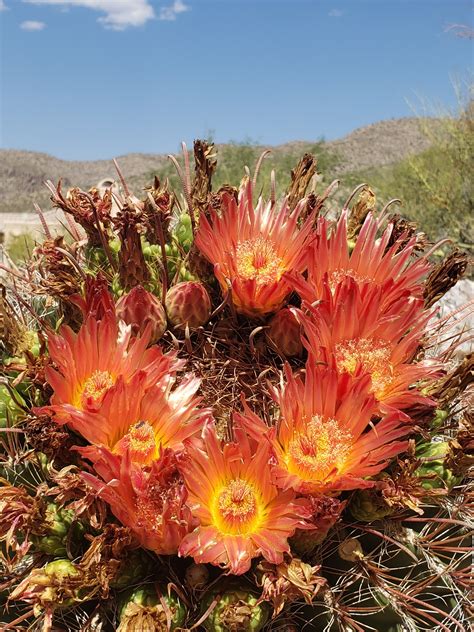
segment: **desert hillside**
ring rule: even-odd
[[[280,166],[283,170],[305,151],[314,151],[318,154],[323,153],[326,160],[321,160],[321,166],[331,167],[327,177],[339,176],[344,173],[391,164],[401,160],[410,154],[422,152],[430,145],[426,137],[422,132],[417,118],[406,118],[379,122],[356,130],[341,139],[323,143],[319,142],[297,141],[271,148],[274,155],[268,161],[274,161],[277,174]],[[73,185],[89,188],[105,177],[115,177],[115,171],[111,160],[81,161],[65,161],[43,153],[7,149],[0,151],[0,213],[20,213],[33,211],[33,202],[37,203],[46,211],[50,206],[48,194],[43,184],[46,179],[56,181],[61,178],[65,189]],[[164,154],[145,154],[137,153],[118,157],[119,164],[131,187],[137,192],[148,183],[153,172],[169,174],[171,165]],[[242,168],[242,160],[250,159],[264,148],[237,144],[220,146],[220,164],[224,164],[226,173]]]

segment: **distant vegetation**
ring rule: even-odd
[[[430,148],[420,153],[408,157],[393,165],[345,174],[346,184],[356,184],[360,182],[367,182],[373,187],[379,198],[385,202],[393,198],[401,198],[403,205],[401,213],[409,219],[416,221],[429,238],[435,241],[448,237],[463,249],[473,251],[474,230],[474,109],[472,104],[457,118],[445,117],[439,120],[439,126],[434,134],[432,128],[425,126],[425,132],[430,138],[431,144]]]

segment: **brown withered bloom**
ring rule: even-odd
[[[102,599],[107,599],[109,595],[110,585],[117,577],[123,565],[124,558],[136,544],[130,529],[112,523],[104,525],[103,532],[94,537],[85,536],[90,539],[90,546],[78,564],[78,569],[83,576],[85,585],[89,587],[89,595],[98,596]]]
[[[365,187],[360,193],[357,201],[351,210],[348,221],[347,228],[347,235],[349,239],[354,239],[363,225],[368,213],[375,209],[376,202],[376,198],[375,194],[371,188]]]
[[[39,517],[38,501],[27,493],[24,488],[10,485],[3,481],[0,490],[0,542],[4,543],[4,550],[0,554],[0,559],[7,569],[13,568],[28,552],[31,545],[28,536]]]
[[[76,258],[77,243],[72,246],[66,244],[63,236],[58,236],[53,239],[48,239],[35,248],[33,257],[29,266],[32,279],[37,272],[40,276],[37,290],[33,286],[31,291],[45,294],[59,300],[64,313],[65,322],[74,327],[78,325],[81,321],[79,310],[69,299],[80,291],[82,282],[82,276],[73,262]]]
[[[286,194],[288,198],[288,204],[290,209],[293,210],[301,199],[305,197],[305,194],[311,180],[316,173],[316,158],[307,152],[300,160],[296,166],[291,172],[291,181]],[[307,215],[302,217],[302,220],[306,219],[306,216],[310,214],[311,210]]]
[[[105,522],[107,514],[107,506],[90,488],[85,482],[82,477],[81,472],[75,465],[69,465],[57,471],[50,467],[50,474],[52,481],[52,486],[47,490],[48,496],[52,498],[61,506],[68,505],[68,508],[73,510],[76,517],[80,518],[89,524],[95,529],[101,529]]]
[[[23,426],[29,445],[37,451],[43,453],[52,461],[54,460],[57,465],[66,465],[77,459],[77,455],[70,450],[73,445],[77,444],[77,439],[73,439],[71,435],[67,430],[65,426],[61,426],[54,422],[46,415],[32,415],[28,416]]]
[[[94,188],[87,192],[83,191],[77,187],[70,189],[64,197],[60,180],[55,188],[50,182],[49,187],[52,192],[51,200],[55,207],[59,208],[72,217],[86,232],[90,246],[100,246],[102,241],[100,230],[106,230],[110,225],[112,206],[112,197],[111,190],[107,190],[101,195],[98,189]],[[102,227],[97,226],[99,221]]]
[[[428,497],[438,497],[446,494],[446,489],[426,489],[423,485],[423,479],[418,476],[416,471],[422,462],[414,457],[414,445],[413,441],[408,454],[405,458],[397,460],[391,475],[383,476],[376,486],[380,490],[382,498],[386,504],[396,512],[400,512],[409,509],[419,514],[423,514],[422,501]]]
[[[438,403],[438,408],[442,409],[451,407],[453,402],[466,393],[468,389],[474,382],[474,353],[470,353],[465,356],[461,362],[450,371],[447,375],[436,381],[429,387],[429,393]]]
[[[120,239],[121,245],[118,257],[119,259],[119,270],[120,284],[125,290],[129,290],[138,285],[144,285],[149,281],[150,275],[143,255],[140,236],[145,231],[145,219],[142,208],[130,198],[128,198],[113,220],[113,223],[118,233]]]
[[[328,496],[308,496],[308,505],[310,512],[310,516],[306,521],[311,525],[312,529],[298,529],[290,540],[291,545],[293,550],[300,555],[311,555],[324,540],[328,534],[329,530],[333,527],[339,518],[346,504],[336,498]]]
[[[449,291],[464,275],[469,264],[469,258],[468,254],[455,248],[447,257],[432,270],[427,279],[425,285],[424,295],[426,307],[430,307]]]
[[[191,198],[197,223],[201,213],[207,213],[212,190],[212,178],[217,165],[215,145],[202,140],[195,140],[194,145],[195,172],[191,192]]]
[[[459,428],[455,437],[450,444],[450,450],[447,456],[446,463],[446,467],[453,472],[454,476],[461,477],[468,476],[472,471],[474,467],[474,416],[472,404],[472,397],[473,393],[471,393],[471,408],[466,410],[459,424]]]
[[[298,559],[287,556],[281,564],[275,565],[263,560],[258,565],[255,572],[257,584],[263,589],[260,601],[267,601],[272,603],[274,610],[274,616],[278,615],[287,603],[303,599],[307,604],[311,604],[321,587],[326,584],[326,580],[319,575],[320,566],[312,566]]]
[[[30,336],[27,327],[23,324],[22,320],[15,311],[7,297],[6,287],[0,284],[0,350],[4,352],[9,356],[18,356],[26,349],[30,347],[31,341],[29,340]]]
[[[416,235],[416,243],[413,249],[414,252],[422,252],[428,244],[427,239],[425,234],[421,232],[417,232],[418,227],[416,223],[407,220],[398,214],[391,214],[388,219],[389,223],[392,224],[392,232],[389,240],[387,244],[387,249],[391,248],[395,243],[400,242],[399,250],[402,250],[408,243],[413,236]]]
[[[152,244],[160,244],[160,227],[165,242],[169,242],[171,238],[169,228],[173,210],[176,202],[176,194],[170,189],[168,179],[162,184],[157,176],[155,176],[153,184],[145,189],[147,196],[143,201],[143,220],[146,227],[146,239]],[[154,205],[151,202],[148,195],[151,195]]]

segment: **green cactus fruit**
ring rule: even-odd
[[[190,329],[196,328],[205,324],[209,318],[211,313],[211,303],[209,295],[204,286],[198,282],[182,282],[170,288],[166,296],[166,309],[169,320],[175,327],[184,327],[188,325]]]
[[[391,514],[393,510],[386,504],[380,493],[373,489],[357,490],[352,496],[349,505],[349,511],[356,520],[363,522],[370,522],[382,519]]]
[[[110,584],[113,588],[120,590],[124,589],[130,586],[137,585],[143,577],[147,576],[153,569],[153,563],[150,557],[141,549],[137,549],[130,552],[121,563],[117,574]]]
[[[187,614],[185,605],[175,592],[162,587],[158,588],[153,585],[147,585],[127,593],[123,599],[119,617],[120,623],[117,632],[141,632],[145,630],[149,632],[166,632],[175,630],[183,625]],[[167,612],[171,619],[169,628]]]
[[[120,240],[119,238],[115,238],[109,242],[109,247],[112,252],[116,254],[120,251],[121,243],[120,245]]]
[[[33,535],[31,539],[35,549],[50,555],[59,556],[67,554],[67,541],[69,536],[72,536],[71,541],[81,536],[84,530],[83,526],[79,523],[74,523],[74,510],[62,508],[53,502],[49,502],[46,507],[44,523],[46,527],[46,532],[41,535]]]
[[[22,410],[15,401],[15,399],[20,403],[24,405],[24,401],[15,389],[13,389],[15,397],[13,400],[12,395],[6,385],[0,383],[0,428],[5,428],[9,425],[14,425],[16,421],[21,414]]]
[[[58,559],[49,563],[42,569],[38,569],[32,573],[31,578],[32,584],[36,587],[36,591],[38,595],[38,601],[44,605],[53,604],[54,608],[59,608],[64,609],[69,607],[77,601],[80,601],[80,591],[77,585],[80,574],[78,569],[73,563],[66,559]]]
[[[173,231],[173,235],[176,239],[181,247],[183,249],[188,252],[193,242],[193,237],[191,219],[189,213],[182,213],[179,217]]]
[[[265,602],[258,604],[258,597],[251,591],[237,584],[233,587],[230,582],[221,592],[218,587],[210,591],[204,596],[201,608],[203,614],[211,605],[214,600],[218,600],[217,604],[203,623],[203,627],[209,632],[260,632],[268,620],[270,612],[269,604]]]
[[[426,490],[447,488],[449,490],[461,482],[461,478],[455,476],[451,470],[446,465],[446,457],[448,456],[450,447],[449,442],[443,441],[433,441],[430,443],[424,443],[417,446],[416,453],[416,457],[420,459],[422,463],[415,473],[418,478],[422,479],[422,485]]]
[[[441,409],[436,409],[432,423],[432,428],[435,429],[439,429],[444,423],[448,417],[449,415],[448,411]]]
[[[266,331],[266,335],[268,339],[274,346],[281,355],[288,357],[300,357],[303,352],[303,346],[301,340],[300,324],[290,309],[284,308],[277,312],[272,318]]]

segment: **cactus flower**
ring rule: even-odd
[[[185,442],[187,452],[181,457],[180,466],[189,494],[189,503],[200,524],[194,531],[185,537],[179,548],[179,555],[192,556],[197,563],[209,563],[220,566],[235,574],[245,573],[249,569],[252,558],[262,555],[270,562],[279,563],[283,558],[283,553],[289,551],[288,537],[292,535],[297,527],[304,527],[305,504],[304,500],[297,500],[291,490],[281,493],[272,482],[268,463],[270,455],[268,442],[263,442],[254,447],[245,433],[239,428],[235,429],[236,442],[222,445],[217,436],[213,425],[207,423],[200,438],[194,438]]]
[[[176,359],[175,352],[164,354],[158,346],[147,349],[151,331],[150,324],[141,338],[132,339],[130,329],[120,330],[117,324],[116,315],[108,309],[99,320],[92,311],[86,318],[77,335],[68,327],[63,327],[60,333],[50,335],[48,340],[50,356],[57,369],[50,366],[46,368],[46,377],[54,392],[49,406],[34,410],[38,414],[51,414],[58,423],[68,423],[71,428],[82,434],[85,428],[89,427],[92,435],[95,431],[89,416],[100,411],[105,396],[115,385],[119,379],[127,384],[136,374],[141,374],[147,386],[152,386],[165,376],[176,373],[185,363]],[[93,437],[85,432],[84,437],[93,442]]]
[[[291,287],[283,277],[286,271],[304,271],[306,250],[312,236],[313,216],[309,216],[299,228],[298,220],[306,206],[306,201],[302,200],[291,213],[286,200],[280,210],[276,211],[270,202],[266,205],[261,198],[256,207],[252,206],[252,184],[248,181],[241,187],[238,204],[230,193],[222,196],[223,209],[221,215],[212,210],[209,221],[203,214],[200,218],[200,225],[195,240],[196,246],[214,266],[214,272],[224,294],[231,290],[233,302],[237,311],[251,317],[258,316],[277,311],[291,291]]]
[[[415,404],[435,405],[433,401],[421,393],[419,389],[413,387],[417,382],[438,377],[440,366],[432,360],[412,362],[422,340],[430,314],[420,311],[423,301],[419,299],[401,299],[384,311],[385,294],[383,290],[374,286],[361,287],[352,279],[347,279],[336,290],[334,294],[326,287],[323,300],[314,306],[303,304],[304,313],[298,311],[298,316],[303,325],[305,334],[304,343],[317,362],[327,363],[339,372],[354,375],[366,374],[370,376],[371,389],[375,396],[381,413],[386,414],[395,410],[403,410]]]
[[[175,554],[184,537],[196,527],[197,521],[192,515],[187,503],[187,491],[176,467],[176,457],[171,449],[164,449],[161,453],[160,458],[153,461],[148,468],[133,462],[128,451],[121,457],[100,446],[96,452],[95,468],[101,479],[83,471],[82,476],[86,483],[95,490],[102,499],[110,505],[111,510],[121,523],[132,530],[141,546],[163,555]]]
[[[370,379],[367,375],[356,380],[347,374],[340,376],[336,371],[317,365],[311,356],[307,362],[305,379],[295,377],[289,366],[285,367],[285,382],[277,389],[273,389],[273,396],[280,409],[279,418],[275,427],[270,428],[245,404],[243,414],[235,416],[254,438],[261,441],[266,438],[271,442],[276,463],[273,467],[273,481],[283,490],[292,489],[300,493],[320,494],[353,489],[370,487],[374,484],[366,478],[379,472],[386,466],[389,459],[407,448],[408,442],[398,440],[409,432],[408,424],[403,424],[403,416],[397,412],[383,419],[374,426],[370,421],[375,408],[375,399],[370,390]]]
[[[327,218],[319,217],[315,239],[308,250],[307,259],[308,281],[294,279],[297,290],[305,300],[311,303],[322,298],[324,291],[324,286],[327,281],[333,291],[349,276],[362,287],[368,284],[383,288],[383,307],[388,307],[396,300],[402,297],[423,298],[424,286],[422,280],[431,267],[426,258],[412,259],[416,244],[416,235],[405,242],[402,237],[392,243],[393,223],[389,224],[378,240],[377,235],[382,223],[369,211],[353,247],[348,246],[348,213],[344,210],[335,226],[331,228]]]

